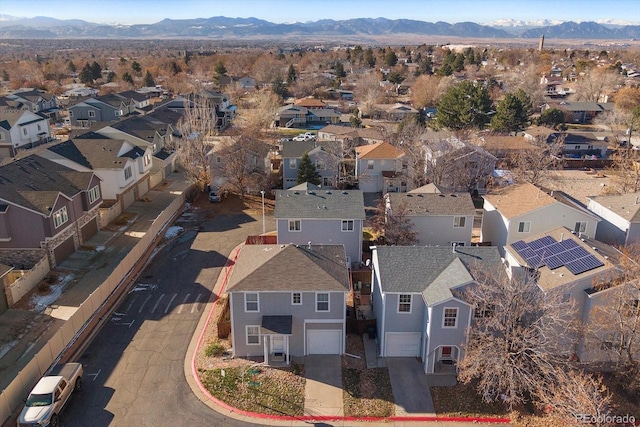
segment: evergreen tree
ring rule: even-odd
[[[365,63],[368,67],[372,68],[374,67],[376,63],[376,59],[371,48],[367,48],[364,52],[363,55],[363,59]]]
[[[563,124],[566,121],[564,112],[562,110],[555,108],[550,108],[543,111],[540,116],[538,120],[538,124],[542,126],[547,126],[555,129],[559,125]]]
[[[85,64],[80,72],[78,76],[81,83],[90,84],[93,82],[93,78],[92,74],[91,67],[88,63],[85,63]]]
[[[300,163],[298,167],[298,172],[296,184],[302,184],[306,182],[311,183],[315,185],[321,185],[321,178],[309,156],[306,152],[302,157]]]
[[[289,96],[288,90],[286,86],[283,81],[282,76],[278,74],[274,79],[272,82],[271,91],[282,98],[285,98]]]
[[[392,67],[396,65],[398,61],[397,56],[393,50],[389,49],[389,51],[385,54],[384,61],[385,65]]]
[[[223,76],[226,75],[227,71],[227,70],[222,60],[219,60],[216,65],[214,69],[214,71],[217,77]]]
[[[290,84],[291,84],[297,80],[297,76],[294,65],[292,64],[290,64],[287,75],[287,83]]]
[[[115,78],[116,77],[116,73],[113,71],[109,71],[106,78],[107,83],[108,83],[112,82]]]
[[[389,73],[388,77],[387,75],[387,80],[391,83],[395,84],[399,84],[403,82],[405,79],[400,73],[394,71],[394,72]]]
[[[67,70],[72,73],[74,73],[78,70],[73,62],[74,61],[68,60],[67,65]]]
[[[126,82],[133,86],[134,85],[134,81],[130,73],[126,72],[124,72],[124,73],[122,76],[122,81]]]
[[[149,70],[147,70],[147,71],[144,78],[144,83],[145,87],[153,87],[155,86],[155,82]]]
[[[491,129],[501,132],[515,132],[524,130],[529,125],[529,119],[532,109],[532,105],[529,96],[520,88],[515,94],[507,93],[504,98],[497,106],[495,115],[491,121]]]
[[[450,87],[441,98],[438,104],[436,116],[436,122],[441,126],[449,129],[455,131],[472,128],[483,128],[489,121],[493,108],[491,99],[487,90],[484,86],[470,81],[464,81],[456,85]]]
[[[133,61],[132,65],[131,63],[132,70],[136,73],[140,73],[142,69],[140,65],[137,61]]]
[[[90,70],[93,81],[94,80],[101,78],[102,74],[102,69],[100,65],[95,61],[90,65]]]
[[[344,70],[343,64],[339,61],[336,61],[334,65],[334,72],[336,77],[339,78],[346,77],[346,73]]]

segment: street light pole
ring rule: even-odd
[[[263,235],[266,233],[265,226],[266,228],[265,219],[265,191],[261,189],[260,193],[262,197],[262,233]]]

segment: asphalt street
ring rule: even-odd
[[[213,218],[202,219],[197,215],[186,215],[176,222],[188,231],[159,251],[141,275],[133,288],[80,358],[85,370],[83,390],[73,398],[61,415],[61,425],[70,426],[246,426],[251,424],[226,418],[199,401],[187,383],[184,371],[184,361],[188,345],[210,297],[217,278],[231,251],[249,235],[261,234],[262,228],[261,217],[241,213],[232,215],[217,215]]]

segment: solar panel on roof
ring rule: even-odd
[[[588,251],[581,247],[577,247],[568,251],[567,252],[574,258],[572,259],[577,259],[585,257],[590,255]]]
[[[539,239],[537,240],[539,240],[546,246],[557,243],[555,239],[553,237],[549,236],[545,236]]]
[[[576,259],[566,264],[566,266],[573,274],[577,275],[604,265],[602,262],[592,255],[587,256],[582,258]]]
[[[580,246],[572,239],[566,239],[568,240],[563,240],[560,242],[558,243],[566,250],[572,249],[578,247]]]
[[[546,259],[546,265],[552,270],[556,269],[564,265],[564,262],[561,260],[556,256],[552,256],[547,258]]]
[[[520,240],[513,243],[512,242],[512,247],[518,251],[520,250],[528,247],[527,243],[522,240]]]

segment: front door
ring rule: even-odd
[[[452,347],[450,346],[444,346],[442,347],[441,348],[441,360],[451,360],[452,358]]]
[[[271,341],[271,353],[284,353],[284,337],[282,336],[272,336]]]

